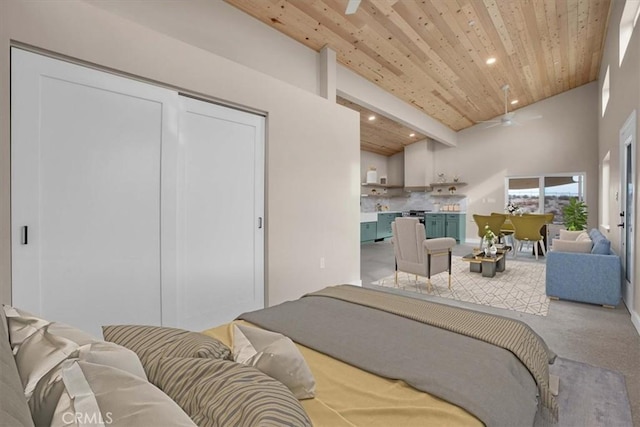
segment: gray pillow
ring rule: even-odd
[[[117,343],[135,352],[141,361],[149,380],[155,384],[159,360],[165,357],[188,357],[232,360],[231,350],[224,343],[212,337],[200,333],[174,328],[138,325],[113,325],[102,327],[105,340]]]
[[[226,360],[194,358],[167,358],[159,360],[158,386],[187,412],[199,427],[244,426],[290,426],[303,427],[313,425],[300,403],[283,384],[252,367]]]

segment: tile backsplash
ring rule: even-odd
[[[443,205],[456,203],[460,205],[460,212],[466,212],[466,198],[448,198],[444,197],[432,198],[430,193],[422,192],[410,192],[407,197],[361,197],[360,201],[361,207],[361,212],[374,212],[378,210],[376,206],[388,207],[388,211],[398,211],[421,210],[435,211],[442,210]]]

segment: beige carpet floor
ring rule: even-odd
[[[497,272],[495,277],[490,278],[483,277],[480,273],[473,273],[469,271],[469,264],[460,257],[453,256],[452,283],[451,290],[448,289],[448,276],[446,272],[437,275],[431,278],[432,288],[430,294],[427,290],[426,278],[418,276],[417,288],[415,275],[399,272],[398,277],[398,287],[406,291],[418,292],[451,299],[543,316],[548,314],[549,300],[545,292],[545,262],[518,261],[511,258],[507,259],[505,272]],[[394,274],[372,283],[377,286],[395,288]]]

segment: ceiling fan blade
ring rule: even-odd
[[[345,12],[346,15],[355,14],[361,2],[361,0],[348,0],[348,3]]]
[[[495,123],[489,125],[484,128],[487,129],[494,127],[499,126],[503,123],[499,122],[495,122]]]
[[[537,116],[530,116],[520,117],[521,120],[526,121],[541,119],[544,116],[540,115],[535,115]]]

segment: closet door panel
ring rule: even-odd
[[[13,277],[13,304],[43,316],[82,327],[100,336],[100,326],[109,323],[128,323],[161,324],[161,272],[160,249],[161,157],[163,137],[167,130],[165,102],[171,97],[165,90],[86,68],[14,49],[12,53],[12,121],[12,147]],[[20,239],[20,228],[29,225],[29,242],[25,245]]]
[[[190,329],[203,329],[232,320],[242,312],[264,307],[263,250],[263,230],[259,223],[263,213],[264,117],[188,98],[183,98],[180,125],[180,138],[182,173],[183,181],[179,190],[180,241],[180,326]]]

